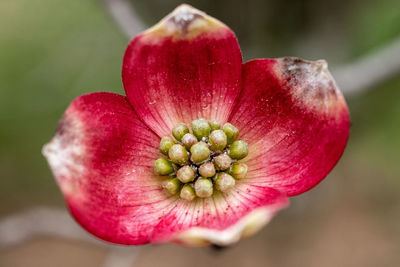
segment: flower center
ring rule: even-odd
[[[177,124],[172,130],[172,135],[175,139],[169,136],[165,136],[161,139],[159,147],[160,152],[166,156],[158,159],[154,162],[154,170],[157,175],[164,176],[163,185],[164,189],[169,193],[174,195],[179,194],[180,198],[191,201],[198,197],[203,198],[210,197],[217,191],[226,192],[232,189],[236,185],[236,180],[245,178],[247,172],[247,165],[238,161],[245,158],[248,154],[248,147],[247,143],[241,140],[236,140],[239,134],[238,129],[233,125],[229,123],[225,123],[221,129],[221,124],[215,120],[208,121],[201,118],[191,122],[191,132],[187,125],[183,123]]]

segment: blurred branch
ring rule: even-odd
[[[129,1],[125,0],[104,0],[107,9],[119,26],[122,32],[130,39],[142,31],[146,28],[144,24],[137,15],[132,5]]]
[[[100,242],[83,231],[73,220],[66,211],[52,208],[33,208],[33,209],[12,215],[1,219],[0,222],[0,248],[19,244],[37,235],[47,235],[60,237],[64,238],[73,239],[100,244]]]
[[[140,247],[124,247],[120,246],[115,248],[109,252],[107,256],[103,265],[103,267],[133,267],[134,262],[135,262],[140,250]]]
[[[367,55],[354,62],[345,65],[339,66],[332,71],[332,73],[339,86],[346,95],[356,95],[393,77],[400,72],[400,37],[399,37],[382,48],[379,49],[375,52]]]
[[[38,207],[0,219],[0,249],[20,244],[27,240],[31,239],[37,236],[46,236],[59,237],[67,239],[73,239],[92,243],[99,246],[109,247],[109,251],[103,266],[106,267],[132,267],[135,261],[139,251],[139,247],[126,247],[118,246],[101,242],[84,231],[78,225],[66,211],[61,209]]]

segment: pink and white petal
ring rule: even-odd
[[[349,113],[344,99],[328,70],[325,61],[307,61],[297,58],[281,58],[255,60],[245,63],[243,69],[243,89],[236,105],[230,117],[230,121],[240,129],[241,138],[248,142],[250,153],[246,161],[249,166],[247,182],[274,188],[283,192],[290,196],[299,194],[310,189],[320,182],[333,168],[343,153],[349,134]]]
[[[202,12],[187,5],[181,5],[169,15],[156,25],[133,39],[127,48],[123,62],[122,77],[125,91],[130,102],[141,119],[160,136],[170,134],[170,129],[179,122],[187,123],[197,118],[216,119],[222,122],[226,121],[240,91],[242,61],[240,49],[234,33],[225,25]]]
[[[202,246],[213,244],[224,246],[237,242],[242,238],[252,235],[259,230],[270,221],[277,211],[287,206],[288,200],[284,194],[271,188],[257,186],[244,183],[238,183],[235,188],[226,193],[218,193],[211,198],[197,199],[191,202],[185,201],[179,201],[161,220],[154,230],[152,241],[153,243],[168,242],[174,242],[189,246]]]
[[[43,153],[47,159],[65,198],[71,213],[80,224],[91,233],[100,238],[107,241],[122,244],[141,244],[149,242],[153,227],[158,224],[159,219],[175,199],[166,196],[161,187],[157,177],[153,175],[153,162],[159,153],[157,148],[159,139],[149,128],[140,121],[125,97],[110,93],[93,93],[76,98],[69,107],[60,122],[54,137],[43,149]]]

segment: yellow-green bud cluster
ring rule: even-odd
[[[238,161],[244,159],[248,154],[248,147],[247,143],[241,140],[236,140],[239,135],[239,130],[229,122],[221,126],[220,122],[213,120],[208,121],[202,118],[190,122],[190,128],[184,123],[179,123],[173,128],[171,133],[174,138],[165,135],[161,140],[159,145],[159,149],[162,154],[166,156],[158,159],[154,162],[154,170],[156,174],[165,177],[162,184],[164,189],[172,195],[179,195],[179,197],[188,201],[193,201],[196,197],[203,198],[211,197],[215,191],[227,192],[235,186],[236,180],[245,178],[248,168],[246,164]]]

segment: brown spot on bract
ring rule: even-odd
[[[182,4],[157,24],[145,32],[142,38],[147,38],[147,42],[156,42],[157,37],[171,37],[174,39],[184,39],[189,40],[194,38],[203,33],[216,31],[226,27],[223,23],[209,16],[205,13],[186,4]]]
[[[173,23],[176,27],[181,33],[182,35],[186,35],[188,33],[188,29],[191,23],[193,23],[196,19],[203,18],[203,16],[199,14],[190,12],[184,12],[186,13],[181,13],[169,18],[168,21],[168,22]]]
[[[336,108],[338,103],[343,103],[343,98],[333,78],[328,70],[328,66],[325,60],[309,61],[293,57],[286,57],[278,60],[279,67],[283,81],[288,87],[292,96],[296,99],[296,103],[300,101],[306,108],[316,109],[321,111],[330,112]]]

